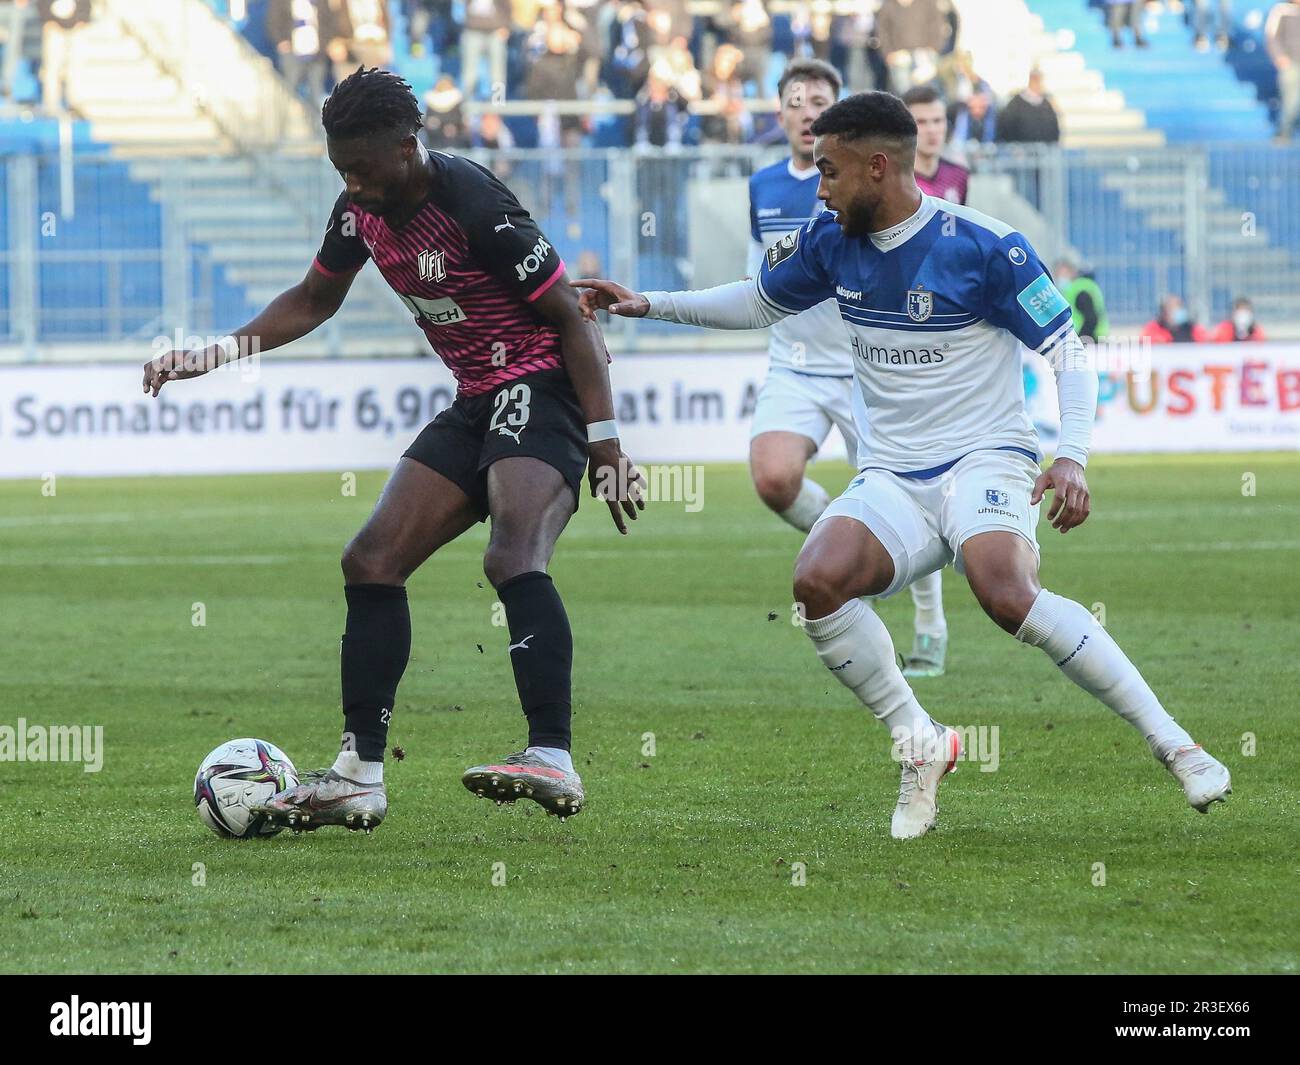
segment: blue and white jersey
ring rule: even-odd
[[[756,277],[766,249],[792,232],[799,230],[822,212],[823,206],[816,196],[820,173],[814,168],[804,171],[797,170],[791,158],[758,171],[751,176],[749,184],[751,232],[749,274]],[[798,315],[778,322],[769,328],[769,354],[771,364],[818,376],[852,377],[853,372],[847,336],[833,299],[828,299]]]
[[[1002,222],[972,209],[924,195],[917,213],[887,232],[847,238],[829,211],[817,217],[768,250],[757,279],[760,297],[788,314],[819,306],[833,294],[849,335],[856,376],[855,419],[862,441],[858,465],[903,472],[929,470],[983,448],[1018,448],[1040,456],[1037,435],[1026,411],[1021,371],[1021,344],[1046,356],[1072,332],[1070,308],[1026,238]]]

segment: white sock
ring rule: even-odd
[[[916,633],[938,637],[946,635],[947,628],[942,599],[942,571],[938,570],[915,581],[910,585],[911,593],[915,608],[914,628]]]
[[[570,752],[564,749],[549,747],[535,747],[531,746],[526,749],[526,753],[534,755],[550,767],[562,770],[567,773],[574,773],[574,768]]]
[[[781,518],[794,527],[804,532],[808,532],[830,503],[830,496],[823,487],[808,478],[804,478],[798,495],[793,503],[786,509],[777,513]]]
[[[332,768],[335,773],[357,783],[364,784],[379,784],[383,782],[383,762],[362,761],[357,752],[348,750],[340,751]]]
[[[1015,638],[1043,649],[1069,679],[1097,698],[1141,732],[1157,759],[1163,761],[1175,748],[1193,745],[1193,739],[1164,709],[1145,680],[1091,613],[1081,605],[1044,589],[1039,592]]]
[[[920,705],[898,666],[893,644],[887,629],[876,614],[860,600],[853,599],[825,618],[806,621],[804,627],[824,664],[888,728],[898,748],[936,739],[934,723]]]

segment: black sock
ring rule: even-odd
[[[533,571],[518,575],[503,582],[496,590],[505,608],[510,636],[510,658],[522,707],[529,726],[529,746],[554,747],[569,750],[571,742],[571,692],[572,636],[564,606],[550,577],[545,572]]]
[[[352,744],[362,761],[383,761],[390,718],[395,705],[396,691],[409,659],[411,640],[411,629],[406,589],[401,586],[374,584],[355,584],[344,587],[348,610],[341,650],[342,701],[345,720],[345,747],[348,733],[352,735]]]

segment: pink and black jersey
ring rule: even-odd
[[[432,346],[457,379],[459,396],[475,396],[523,375],[563,366],[559,333],[532,304],[564,275],[564,262],[508,188],[487,169],[470,160],[441,152],[430,152],[431,190],[416,216],[394,231],[384,220],[351,204],[345,191],[336,202],[314,267],[329,276],[358,271],[369,258],[410,310]]]
[[[928,195],[962,205],[966,203],[970,171],[965,167],[941,158],[933,176],[926,176],[918,171],[914,174],[917,186]]]

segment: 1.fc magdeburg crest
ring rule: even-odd
[[[931,292],[920,289],[908,290],[907,297],[907,312],[910,319],[916,322],[924,322],[930,317],[933,309],[933,296]]]
[[[418,267],[421,280],[426,281],[441,282],[446,277],[445,266],[445,252],[439,249],[425,249],[418,254]]]

